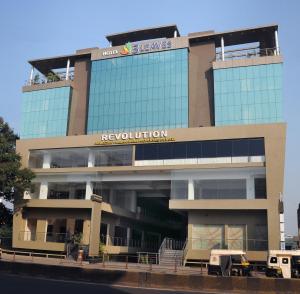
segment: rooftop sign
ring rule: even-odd
[[[172,47],[172,41],[168,39],[159,39],[161,40],[156,40],[137,42],[132,43],[130,42],[126,43],[121,49],[112,49],[106,50],[102,52],[102,56],[109,56],[121,54],[119,55],[133,55],[147,52],[151,52],[169,49],[173,48]]]

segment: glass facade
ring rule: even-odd
[[[68,118],[71,89],[70,87],[61,87],[59,88],[47,89],[28,92],[23,92],[22,107],[22,112],[21,133],[20,135],[21,139],[30,138],[52,137],[57,136],[65,136],[67,133]]]
[[[136,145],[135,158],[137,160],[149,160],[172,159],[204,158],[229,157],[256,156],[265,156],[264,142],[264,138],[250,138],[248,139],[215,140],[205,141],[177,142],[175,143],[145,144]]]
[[[89,134],[101,132],[106,132],[132,130],[163,129],[170,128],[183,128],[188,127],[188,53],[186,49],[173,50],[101,60],[92,62],[87,132]]]
[[[215,126],[228,125],[271,123],[283,121],[282,106],[282,63],[278,64],[272,64],[218,69],[214,70],[215,113]]]

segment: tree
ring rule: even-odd
[[[0,116],[0,197],[4,199],[13,203],[15,201],[22,198],[23,194],[26,189],[31,189],[31,181],[34,177],[34,173],[30,169],[26,168],[21,168],[21,156],[16,153],[16,140],[20,138],[16,135],[6,122]]]

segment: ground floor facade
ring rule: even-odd
[[[280,249],[284,229],[282,203],[285,132],[285,124],[269,124],[263,125],[195,128],[145,132],[144,139],[131,138],[129,134],[72,136],[57,138],[20,140],[17,144],[18,151],[22,155],[23,165],[31,167],[36,174],[33,190],[24,192],[24,199],[17,204],[14,215],[13,244],[14,248],[72,253],[75,244],[84,248],[89,256],[97,256],[103,252],[114,254],[144,252],[158,252],[165,239],[179,241],[184,261],[207,260],[211,249],[222,248],[246,250],[249,259],[256,261],[264,260],[268,249]]]

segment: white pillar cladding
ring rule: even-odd
[[[109,241],[110,239],[110,226],[111,226],[109,222],[107,225],[106,240],[106,246],[110,245]]]
[[[130,239],[131,235],[131,230],[128,226],[127,229],[127,246],[129,246]]]
[[[85,198],[86,200],[90,200],[91,198],[92,193],[93,195],[93,184],[90,180],[86,182],[86,191]]]
[[[136,212],[137,208],[137,200],[136,191],[131,191],[131,193],[129,193],[130,201],[130,211],[135,212]]]
[[[226,60],[225,59],[224,50],[224,39],[225,38],[221,37],[221,51],[222,61]]]
[[[43,168],[50,168],[51,166],[51,154],[49,153],[44,153],[43,160]]]
[[[275,41],[276,51],[276,55],[279,55],[280,53],[279,47],[278,32],[279,31],[275,30]]]
[[[33,79],[34,69],[33,65],[31,68],[30,75],[29,84],[32,85]]]
[[[46,181],[42,181],[40,187],[40,192],[39,199],[47,199],[48,191],[48,182]]]
[[[255,189],[254,180],[254,176],[249,176],[248,178],[247,176],[246,182],[246,186],[247,192],[246,190],[247,195],[246,195],[247,197],[245,198],[250,199],[254,199],[255,197]]]
[[[70,59],[67,60],[66,75],[66,80],[69,80],[69,76],[70,64]]]
[[[189,180],[188,178],[188,200],[194,200],[194,180],[190,178]]]
[[[114,190],[112,189],[110,189],[109,196],[109,202],[110,204],[114,204]]]
[[[177,30],[175,30],[174,33],[174,38],[177,38]]]
[[[88,167],[94,167],[95,165],[95,153],[91,150],[89,150],[88,159]]]

